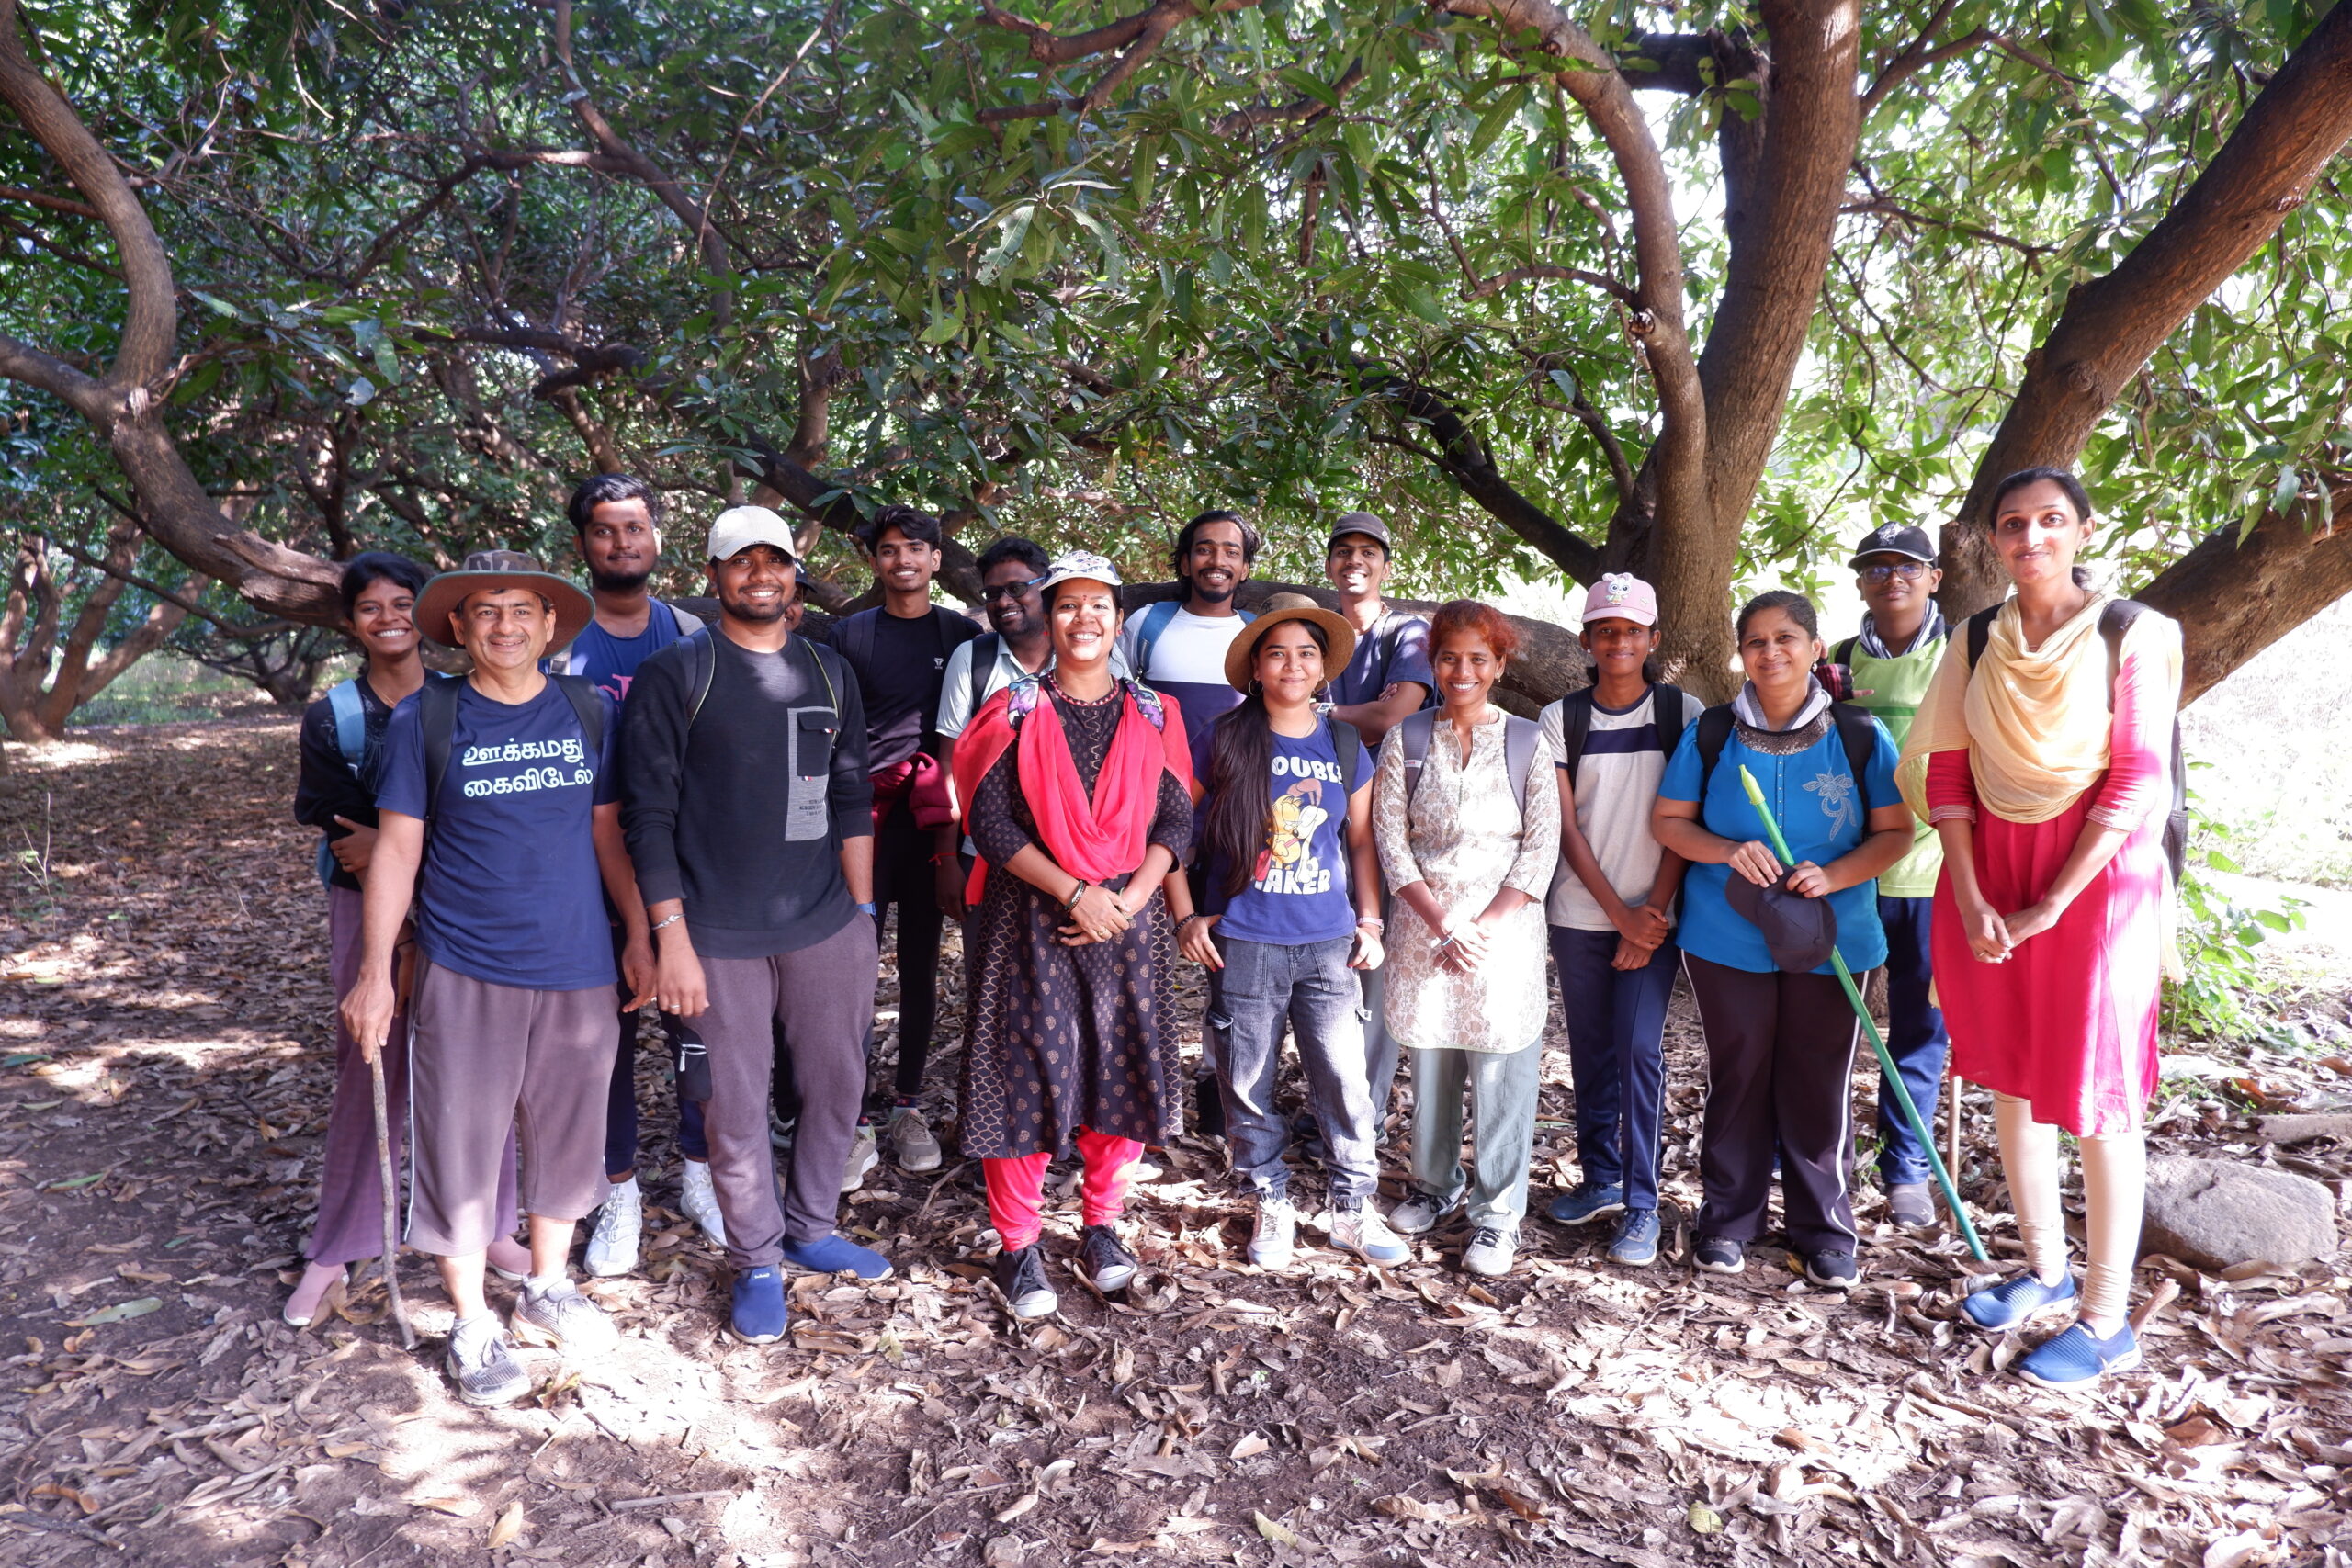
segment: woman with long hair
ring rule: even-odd
[[[1357,972],[1382,963],[1379,891],[1370,818],[1373,764],[1354,727],[1317,711],[1330,672],[1346,668],[1356,637],[1347,621],[1300,595],[1278,595],[1227,649],[1226,676],[1244,700],[1215,720],[1200,851],[1210,908],[1193,910],[1187,878],[1172,874],[1164,886],[1183,955],[1222,976],[1222,1004],[1208,1014],[1234,1170],[1258,1204],[1249,1259],[1262,1269],[1283,1269],[1292,1261],[1298,1213],[1288,1199],[1290,1125],[1273,1108],[1284,1025],[1294,1031],[1329,1175],[1328,1233],[1333,1247],[1379,1264],[1402,1262],[1410,1255],[1370,1202],[1379,1180]]]
[[[2058,468],[2030,468],[2005,478],[1985,516],[1992,547],[2015,585],[2014,597],[1957,631],[1905,742],[1902,782],[1915,809],[1936,828],[1945,852],[1932,922],[1933,964],[1959,1077],[1993,1089],[2002,1159],[2026,1253],[2027,1271],[1963,1300],[1962,1317],[1984,1329],[2008,1330],[2044,1312],[2073,1311],[2075,1323],[2017,1363],[2020,1375],[2045,1387],[2083,1388],[2141,1360],[2126,1312],[2144,1199],[2144,1110],[2156,1080],[2160,978],[2177,964],[2165,835],[2181,669],[2180,628],[2163,615],[2094,590],[2075,560],[2094,535],[2092,505],[2076,478]],[[2078,1139],[2086,1199],[2087,1267],[2079,1292],[2069,1273],[2059,1173],[2060,1129]]]
[[[1543,976],[1546,931],[1543,904],[1559,847],[1558,786],[1534,722],[1505,714],[1489,698],[1520,639],[1502,615],[1476,602],[1451,601],[1431,617],[1430,645],[1442,707],[1408,716],[1385,740],[1374,785],[1374,818],[1380,857],[1396,909],[1385,1005],[1388,1026],[1413,1061],[1412,1191],[1389,1215],[1392,1227],[1408,1235],[1425,1234],[1466,1202],[1471,1233],[1460,1260],[1466,1272],[1495,1277],[1512,1268],[1525,1207],[1547,999]],[[1463,1172],[1460,1155],[1465,1088],[1475,1106],[1475,1178]]]
[[[1834,951],[1858,976],[1884,964],[1887,942],[1878,918],[1874,878],[1908,851],[1911,820],[1893,780],[1897,752],[1883,728],[1865,710],[1835,701],[1812,672],[1825,651],[1812,602],[1790,591],[1760,593],[1739,611],[1735,634],[1746,680],[1732,704],[1705,711],[1684,733],[1660,784],[1651,823],[1659,844],[1689,862],[1679,944],[1705,1035],[1709,1066],[1701,1168],[1703,1196],[1692,1255],[1699,1269],[1736,1274],[1764,1227],[1776,1156],[1780,1165],[1785,1236],[1808,1281],[1827,1289],[1850,1289],[1860,1277],[1851,1190],[1850,1080],[1860,1026],[1831,962]],[[1743,767],[1756,779],[1797,863],[1781,865],[1740,777]]]
[[[961,1150],[983,1162],[989,1212],[1001,1243],[993,1278],[1014,1317],[1035,1319],[1057,1309],[1041,1245],[1043,1181],[1052,1156],[1075,1145],[1084,1162],[1079,1276],[1101,1293],[1125,1289],[1140,1267],[1114,1228],[1143,1145],[1173,1135],[1181,1112],[1169,919],[1156,895],[1191,842],[1191,768],[1182,714],[1147,686],[1114,676],[1110,660],[1120,624],[1118,571],[1104,557],[1079,551],[1058,558],[1042,585],[1054,662],[990,697],[957,741],[953,765],[978,859],[969,886],[971,975],[961,1094]]]
[[[429,675],[421,660],[413,606],[431,573],[420,564],[393,553],[370,551],[345,562],[339,586],[345,622],[365,655],[363,671],[308,705],[300,728],[296,820],[322,833],[318,866],[328,907],[331,976],[336,1000],[337,1080],[321,1154],[319,1206],[304,1272],[281,1312],[288,1325],[306,1327],[350,1263],[381,1254],[384,1195],[374,1131],[371,1072],[340,1015],[340,1003],[358,976],[363,889],[376,840],[375,767],[391,709],[421,687]],[[396,1016],[383,1059],[389,1105],[406,1106],[406,1021]],[[509,1236],[492,1247],[492,1263],[517,1277],[527,1269],[528,1252]],[[514,1215],[514,1159],[510,1149],[502,1186],[503,1213]],[[396,1168],[402,1119],[397,1116],[391,1132]]]

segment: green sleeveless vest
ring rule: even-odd
[[[1878,659],[1862,650],[1858,638],[1853,640],[1847,657],[1857,693],[1853,702],[1876,716],[1900,749],[1949,642],[1943,637],[1920,644],[1894,660]],[[1880,896],[1894,897],[1931,897],[1942,863],[1941,842],[1935,831],[1924,823],[1917,823],[1911,852],[1878,878]]]

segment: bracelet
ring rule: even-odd
[[[1187,926],[1193,921],[1203,918],[1201,911],[1194,911],[1177,919],[1174,929],[1175,933],[1181,935]]]
[[[1367,929],[1376,933],[1385,933],[1385,920],[1377,917],[1359,917],[1356,922],[1357,929]]]
[[[1080,879],[1076,882],[1073,891],[1062,904],[1062,910],[1066,913],[1072,912],[1083,895],[1092,885],[1084,879]]]
[[[649,930],[649,936],[661,931],[683,919],[683,910],[673,914],[651,926]]]

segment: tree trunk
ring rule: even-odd
[[[2192,702],[2235,669],[2352,590],[2352,526],[2316,532],[2296,518],[2267,512],[2242,545],[2235,525],[2215,531],[2134,596],[2181,622],[2184,639],[2182,703]],[[2335,516],[2352,515],[2352,484],[2333,491]]]
[[[2071,466],[2111,403],[2187,316],[2265,244],[2352,134],[2352,4],[2336,4],[2251,102],[2222,147],[2169,211],[2109,275],[2076,288],[2046,339],[2029,359],[2026,376],[1977,468],[1959,515],[1943,528],[1941,605],[1953,621],[2004,598],[2008,584],[1982,526],[1994,487],[2007,475],[2032,466]]]

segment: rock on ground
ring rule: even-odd
[[[2284,1171],[2220,1160],[2159,1156],[2149,1161],[2143,1253],[2165,1253],[2200,1269],[2214,1271],[2257,1260],[2290,1266],[2333,1255],[2338,1244],[2333,1195],[2321,1182]]]

